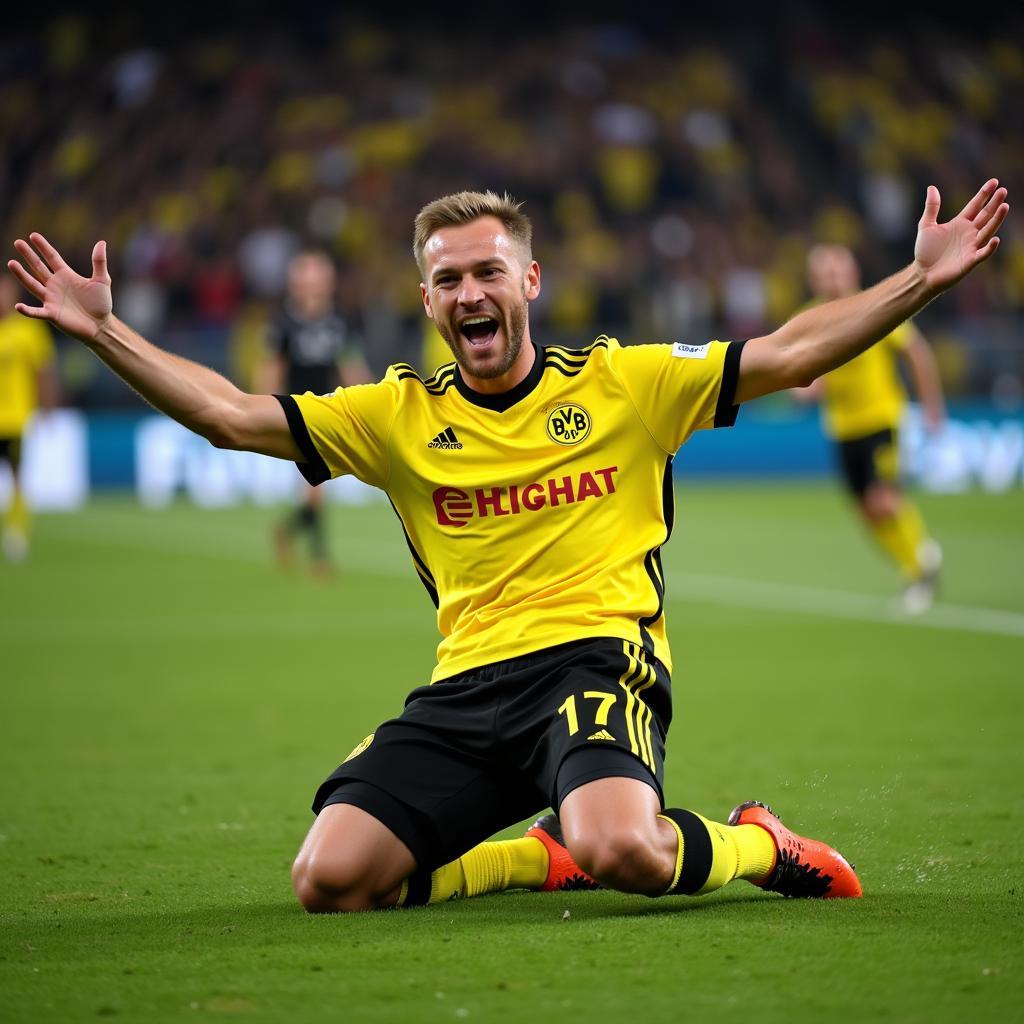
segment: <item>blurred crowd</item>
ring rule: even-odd
[[[782,18],[770,29],[695,30],[691,24],[561,23],[531,32],[440,33],[425,22],[402,25],[345,16],[159,34],[140,23],[104,23],[72,13],[6,34],[0,46],[0,200],[8,238],[41,229],[83,269],[94,239],[108,239],[117,312],[144,333],[214,364],[231,356],[234,375],[245,385],[258,361],[262,325],[281,297],[288,260],[300,245],[324,246],[340,265],[340,310],[360,325],[366,355],[376,370],[395,358],[416,361],[423,329],[410,225],[422,203],[461,188],[505,189],[527,203],[545,288],[532,313],[536,337],[581,345],[603,330],[629,341],[751,336],[779,324],[805,300],[804,258],[811,242],[842,242],[857,251],[869,283],[908,261],[927,183],[940,186],[947,216],[994,173],[1019,196],[1023,184],[1024,43],[1020,34],[971,35],[936,27],[841,31],[811,17]],[[1013,333],[1024,303],[1024,233],[1012,215],[997,259],[936,305],[937,346],[951,392],[977,390],[1020,371]],[[986,349],[984,385],[972,374],[973,346]],[[82,369],[81,396],[89,394],[88,370]]]

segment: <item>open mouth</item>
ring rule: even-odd
[[[460,324],[460,331],[469,344],[474,347],[488,344],[494,337],[498,329],[498,321],[493,318],[485,316],[469,317]]]

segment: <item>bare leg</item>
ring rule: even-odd
[[[658,816],[661,809],[659,797],[652,787],[635,778],[610,777],[588,783],[572,791],[561,804],[559,814],[567,847],[578,865],[604,885],[621,891],[657,895],[667,891],[674,876],[678,847],[677,833],[670,823]]]
[[[333,569],[328,553],[325,526],[323,519],[323,503],[324,493],[320,488],[307,487],[304,497],[304,511],[309,537],[312,573],[317,576],[328,577],[332,575]]]
[[[861,514],[876,541],[899,568],[906,584],[903,597],[903,604],[906,611],[913,613],[923,612],[931,605],[936,595],[941,564],[941,550],[936,542],[929,537],[923,520],[915,504],[894,483],[878,481],[870,485],[858,503]]]
[[[567,847],[581,868],[609,888],[652,896],[672,894],[701,895],[717,890],[735,878],[763,884],[775,864],[777,850],[771,832],[760,824],[725,825],[679,807],[662,810],[656,790],[644,782],[633,778],[611,777],[594,781],[572,791],[561,804],[560,814]],[[835,852],[819,843],[829,856]]]
[[[896,517],[900,513],[903,503],[903,496],[900,488],[892,484],[884,482],[876,482],[867,487],[862,497],[858,501],[858,506],[863,517],[871,524]]]
[[[10,562],[19,562],[27,557],[29,549],[30,512],[22,485],[20,466],[20,440],[13,440],[7,458],[12,477],[12,488],[10,505],[4,518],[2,537],[4,555]]]
[[[322,810],[310,830],[293,864],[292,879],[295,893],[305,909],[313,913],[348,912],[387,908],[394,905],[398,898],[402,882],[415,870],[416,864],[411,852],[385,825],[364,810],[348,804],[332,804]]]

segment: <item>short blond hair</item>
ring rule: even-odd
[[[501,195],[489,190],[485,192],[464,191],[439,198],[429,203],[421,209],[414,222],[414,256],[421,275],[426,275],[423,259],[425,247],[430,237],[440,229],[465,225],[487,215],[497,218],[520,250],[525,265],[532,261],[532,225],[529,219],[521,210],[522,204],[506,193]]]

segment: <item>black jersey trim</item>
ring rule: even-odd
[[[498,412],[504,412],[528,396],[538,385],[542,377],[546,363],[539,349],[534,345],[534,362],[527,376],[510,390],[495,394],[486,394],[473,390],[465,381],[459,368],[455,366],[454,382],[459,392],[467,401],[476,406]]]
[[[722,378],[714,421],[714,427],[730,427],[735,424],[739,409],[735,399],[738,383],[741,354],[747,341],[730,342],[725,354]]]
[[[649,654],[655,654],[654,643],[649,631],[650,627],[663,616],[665,588],[664,574],[661,556],[661,547],[670,539],[674,524],[674,494],[672,470],[673,457],[669,456],[666,460],[662,485],[662,509],[665,526],[665,536],[659,544],[647,552],[644,559],[644,565],[659,601],[654,614],[640,618],[638,624],[644,648]]]
[[[439,595],[434,578],[423,559],[419,554],[412,542],[401,516],[389,495],[388,499],[394,512],[400,523],[405,540],[410,552],[418,575],[433,603],[435,608],[439,608]]]
[[[449,366],[443,367],[433,376],[426,381],[408,364],[396,364],[392,367],[396,372],[397,380],[414,379],[420,383],[428,393],[438,397],[442,396],[452,387],[455,382],[454,374]]]
[[[545,367],[552,369],[566,377],[574,377],[580,374],[585,368],[593,351],[598,348],[608,348],[607,339],[603,336],[584,349],[569,349],[562,346],[549,346],[544,349]]]
[[[545,368],[553,370],[568,378],[572,378],[579,375],[582,371],[584,367],[574,370],[569,370],[557,363],[553,362],[549,362],[545,364]]]
[[[545,358],[549,357],[561,360],[568,366],[575,367],[581,367],[585,365],[596,348],[608,348],[607,340],[599,339],[584,348],[578,349],[572,349],[562,346],[547,346],[544,350]]]
[[[598,348],[607,348],[609,340],[606,335],[601,335],[593,342],[588,345],[578,349],[565,346],[553,345],[546,346],[545,350],[545,354],[559,355],[565,357],[588,358],[593,351]]]
[[[304,461],[297,461],[296,464],[300,472],[313,487],[331,479],[331,473],[326,463],[316,448],[294,397],[287,395],[274,395],[282,406],[292,436],[299,450],[304,457]]]
[[[439,397],[445,394],[455,383],[455,376],[453,371],[440,378],[436,385],[429,381],[425,383],[425,387],[428,393]]]
[[[546,349],[544,355],[545,365],[567,374],[576,375],[586,367],[589,357],[585,356],[581,359],[572,359],[562,354]]]
[[[546,359],[557,359],[562,361],[568,366],[582,366],[586,364],[589,358],[589,351],[577,350],[573,351],[560,349],[553,347],[548,347],[544,349],[544,354]]]
[[[444,364],[436,369],[435,373],[424,382],[428,389],[439,386],[444,379],[450,375],[454,374],[455,363]]]

